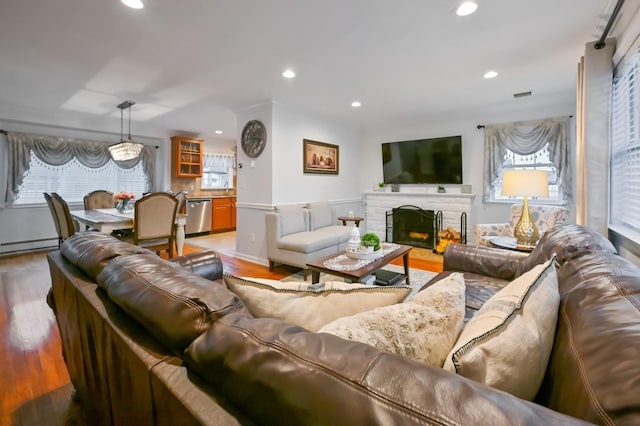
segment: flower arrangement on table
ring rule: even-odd
[[[135,199],[135,195],[133,193],[125,192],[119,192],[114,195],[114,199],[116,203],[116,209],[121,213],[128,213],[133,211],[133,200]]]

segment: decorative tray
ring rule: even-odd
[[[374,258],[379,254],[380,250],[380,249],[374,252],[366,253],[357,252],[359,253],[347,252],[349,251],[345,252],[345,255],[351,258],[356,259],[370,259]]]

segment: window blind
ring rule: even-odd
[[[611,184],[610,217],[611,224],[627,228],[640,233],[640,137],[639,133],[640,105],[640,52],[636,50],[628,59],[619,65],[614,74],[611,104],[611,141],[610,180]]]
[[[146,177],[141,163],[131,169],[122,169],[111,161],[102,167],[93,169],[84,166],[75,159],[62,166],[52,166],[40,160],[32,151],[29,169],[20,188],[15,205],[23,205],[44,203],[43,192],[57,192],[69,203],[82,203],[85,195],[97,189],[103,189],[115,192],[124,191],[134,193],[138,199],[147,189]]]

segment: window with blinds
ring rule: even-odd
[[[222,153],[205,153],[203,160],[203,172],[201,182],[201,188],[206,189],[232,189],[234,185],[233,179],[234,175],[235,155]]]
[[[519,169],[545,170],[548,174],[549,188],[549,198],[534,197],[537,202],[543,202],[550,203],[562,201],[558,179],[558,174],[557,169],[550,160],[550,156],[547,143],[542,149],[530,155],[519,155],[507,149],[504,158],[500,175],[492,185],[492,200],[522,200],[524,197],[506,196],[501,195],[502,191],[503,175],[506,170]]]
[[[612,225],[622,226],[635,232],[640,232],[640,137],[638,128],[640,116],[640,84],[639,77],[640,52],[636,51],[630,58],[619,65],[614,74],[612,95],[611,114],[611,124],[610,203],[610,221]]]
[[[142,163],[131,169],[122,169],[111,161],[101,168],[93,169],[82,165],[75,159],[62,166],[53,166],[45,163],[32,153],[29,169],[19,190],[15,205],[41,204],[45,203],[43,192],[57,192],[69,203],[83,203],[84,196],[90,192],[100,189],[108,190],[115,193],[121,191],[132,192],[138,199],[147,189],[147,180],[143,171]]]

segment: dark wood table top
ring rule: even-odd
[[[371,274],[387,265],[399,257],[404,256],[404,263],[405,271],[408,271],[408,255],[413,247],[407,245],[397,244],[399,248],[381,258],[370,263],[361,268],[354,270],[342,270],[340,271],[326,268],[323,263],[327,260],[337,257],[339,255],[331,255],[315,261],[306,264],[313,272],[322,272],[352,280],[354,282],[358,282],[363,278]],[[407,283],[409,279],[407,275]]]

